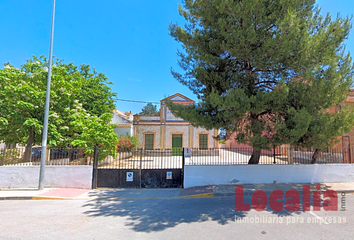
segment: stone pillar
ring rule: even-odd
[[[167,126],[163,125],[161,127],[161,138],[162,142],[161,144],[161,148],[164,149],[166,148],[166,127]]]
[[[193,146],[194,136],[194,127],[191,125],[189,125],[189,132],[190,144],[190,148],[191,148],[195,147]]]
[[[189,140],[188,143],[188,147],[190,148],[194,147],[192,145],[193,140],[193,136],[192,133],[193,129],[192,125],[189,125],[188,128],[188,136]]]
[[[214,140],[214,148],[219,148],[219,141],[215,139]],[[216,129],[214,129],[214,135],[215,137],[218,136],[218,130]]]
[[[288,164],[294,164],[293,159],[293,149],[291,145],[288,145]]]
[[[50,161],[50,150],[48,146],[46,146],[46,154],[45,161]]]

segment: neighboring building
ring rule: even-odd
[[[132,122],[134,113],[128,112],[124,113],[118,110],[114,110],[113,112],[113,116],[111,122],[111,124],[117,124],[117,126],[118,127],[114,128],[114,132],[118,134],[118,136],[124,135],[128,134],[133,135],[133,124]]]
[[[334,145],[333,149],[337,151],[342,151],[344,154],[345,162],[349,161],[350,162],[354,162],[354,127],[350,132],[343,134],[344,135],[338,137],[339,142]],[[352,109],[354,106],[354,89],[351,89],[345,101],[344,100],[344,105],[349,105]],[[337,107],[333,107],[328,111],[332,112],[336,112],[340,111],[341,106],[335,106]]]
[[[218,135],[218,130],[207,130],[203,128],[195,128],[188,122],[174,116],[168,109],[165,104],[166,100],[170,99],[173,103],[187,105],[195,104],[196,102],[178,93],[177,94],[161,100],[160,112],[149,115],[134,115],[133,125],[134,123],[134,135],[138,136],[139,142],[139,148],[143,148],[148,150],[155,149],[172,149],[186,147],[203,149],[214,148],[218,148],[218,142],[212,137]]]
[[[338,136],[338,143],[337,143],[331,148],[337,152],[341,152],[346,153],[344,157],[349,156],[348,159],[353,161],[354,159],[354,128],[348,133],[343,134],[343,136]],[[228,140],[226,140],[226,145],[225,143],[226,148],[251,148],[251,146],[245,144],[241,144],[239,143],[235,140],[236,134],[237,133],[230,133],[229,132],[230,136]],[[347,97],[343,104],[352,106],[350,107],[354,109],[354,89],[351,89],[347,96]],[[326,111],[331,112],[337,112],[339,111],[341,107],[339,106],[334,106]],[[287,145],[282,145],[283,148],[287,147]]]
[[[250,152],[250,154],[253,150],[252,146],[245,144],[239,143],[235,140],[236,136],[236,133],[234,132],[232,133],[231,133],[227,140],[225,142],[225,148],[228,149],[238,149],[244,152]],[[278,155],[281,152],[279,148],[277,148],[270,151],[268,150],[262,150],[261,153],[265,155],[273,155],[274,153]],[[282,147],[285,147],[285,145],[282,145]]]

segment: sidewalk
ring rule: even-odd
[[[147,199],[178,198],[201,197],[213,197],[213,186],[208,186],[206,187],[200,187],[185,189],[145,189],[124,189],[104,188],[89,190],[91,189],[80,189],[58,188],[47,188],[43,190],[33,189],[0,189],[0,200],[83,200],[106,199],[112,200],[117,199]]]
[[[235,189],[234,185],[220,185],[216,186],[207,186],[182,189],[101,189],[96,189],[92,190],[88,189],[49,188],[43,190],[33,189],[0,189],[0,200],[86,200],[105,199],[109,200],[122,199],[162,199],[185,198],[194,198],[220,196],[233,196],[235,193]],[[282,190],[283,192],[294,189],[302,193],[302,185],[311,185],[311,191],[315,190],[317,184],[244,184],[243,187],[244,197],[251,196],[255,190],[262,190],[268,194],[277,189]],[[350,193],[354,192],[354,182],[352,183],[320,183],[321,191],[324,191],[330,189],[337,191],[339,193],[343,192]]]

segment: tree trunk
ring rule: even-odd
[[[73,161],[73,152],[74,154],[72,147],[70,147],[68,155],[69,159],[69,161]]]
[[[262,150],[259,150],[253,149],[253,151],[250,159],[249,160],[248,164],[258,164],[260,159],[261,151]]]
[[[29,138],[28,139],[26,143],[25,151],[23,157],[23,161],[25,162],[29,162],[30,160],[31,155],[32,147],[34,140],[35,134],[33,130],[30,130]]]
[[[315,164],[317,160],[318,157],[322,151],[321,149],[316,149],[313,155],[311,160],[311,164]]]

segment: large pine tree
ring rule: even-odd
[[[174,114],[189,121],[194,125],[208,128],[222,128],[230,132],[237,132],[237,142],[250,144],[254,148],[249,164],[258,164],[261,150],[284,144],[311,146],[322,148],[328,146],[335,138],[353,125],[353,111],[344,110],[339,113],[329,113],[326,109],[338,105],[344,101],[347,92],[353,82],[353,64],[349,54],[345,54],[343,42],[348,36],[351,26],[349,17],[332,20],[330,15],[322,17],[319,8],[314,5],[316,0],[186,0],[179,7],[179,12],[186,20],[186,25],[170,24],[170,35],[182,45],[183,50],[178,52],[179,61],[183,74],[172,70],[172,74],[178,81],[187,86],[196,94],[200,101],[196,106],[183,106],[167,103]]]

